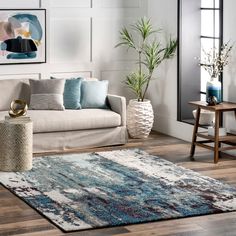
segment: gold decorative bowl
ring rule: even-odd
[[[21,116],[25,116],[27,112],[28,108],[27,103],[23,100],[16,99],[18,100],[13,100],[10,105],[9,116],[13,118],[19,117]]]

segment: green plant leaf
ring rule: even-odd
[[[120,36],[121,42],[114,46],[117,47],[124,45],[128,46],[128,48],[134,48],[134,49],[136,48],[135,45],[132,35],[132,34],[129,33],[126,27],[124,27],[120,32]]]
[[[170,38],[168,43],[167,43],[166,47],[164,51],[164,54],[163,59],[168,59],[172,58],[175,54],[175,53],[177,46],[177,40],[173,40]]]
[[[162,57],[160,56],[163,51],[163,49],[160,49],[161,45],[160,42],[159,42],[155,40],[149,44],[145,45],[144,51],[145,55],[145,58],[144,63],[148,69],[149,71],[153,71],[161,62],[162,61]]]
[[[142,98],[143,88],[142,90],[143,86],[147,83],[147,77],[144,73],[140,74],[139,72],[134,72],[126,76],[125,84],[131,89],[131,91],[135,93],[138,99],[140,99]]]
[[[126,78],[125,83],[131,90],[137,96],[138,100],[143,101],[145,97],[151,79],[154,71],[162,62],[163,60],[172,58],[175,54],[176,49],[177,45],[177,41],[170,38],[166,45],[167,46],[162,46],[161,41],[157,40],[156,35],[152,41],[150,40],[150,36],[155,33],[158,33],[162,30],[154,30],[151,23],[151,20],[144,17],[139,19],[135,24],[131,25],[131,30],[129,31],[125,26],[120,32],[120,42],[114,47],[124,46],[128,49],[133,48],[137,54],[137,66],[138,64],[137,72],[130,73]]]
[[[132,24],[132,28],[141,34],[143,41],[145,41],[151,34],[156,33],[161,31],[160,29],[158,30],[153,30],[153,29],[150,19],[148,19],[145,17],[144,17],[139,20],[133,25]]]

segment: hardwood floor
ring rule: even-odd
[[[42,235],[49,236],[53,235],[104,236],[112,235],[123,236],[160,236],[171,236],[224,236],[222,235],[232,236],[236,236],[236,212],[227,213],[188,218],[169,220],[150,223],[133,225],[122,227],[117,227],[94,230],[90,230],[72,233],[68,233],[64,234],[52,224],[10,192],[4,188],[0,186],[0,235],[26,235],[33,236]],[[218,164],[213,164],[213,152],[198,147],[196,148],[195,161],[189,161],[190,144],[181,140],[172,137],[157,133],[152,133],[148,139],[144,140],[129,140],[129,144],[122,146],[91,149],[92,151],[100,151],[124,148],[139,147],[151,153],[174,162],[178,165],[188,168],[214,178],[221,180],[230,184],[236,186],[236,158],[225,154],[220,160]],[[78,151],[81,152],[90,152],[91,148]]]

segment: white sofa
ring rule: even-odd
[[[70,110],[59,111],[53,110],[28,110],[27,116],[30,116],[33,122],[33,152],[38,153],[52,151],[61,151],[69,149],[106,146],[124,144],[127,142],[126,119],[126,102],[124,97],[109,94],[107,98],[110,105],[111,109],[92,109]],[[24,99],[29,105],[30,99],[30,92],[29,81],[26,79],[10,79],[8,80],[0,80],[0,120],[4,120],[5,116],[8,115],[8,112],[11,101],[17,99]]]

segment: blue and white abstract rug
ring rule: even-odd
[[[3,185],[14,193],[64,231],[71,231],[103,227],[123,225],[184,217],[216,213],[232,211],[236,210],[236,189],[226,184],[184,168],[178,166],[170,162],[149,154],[139,149],[128,149],[104,152],[37,157],[33,161],[33,170],[24,173],[0,172],[0,181]]]

